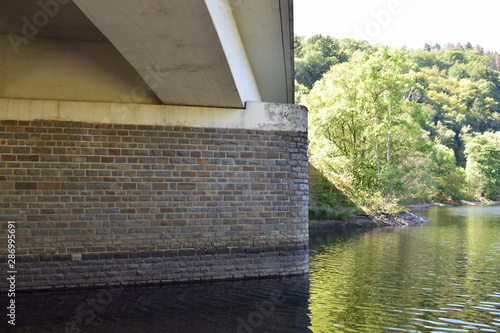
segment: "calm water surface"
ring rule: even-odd
[[[0,332],[148,332],[222,332],[253,333],[264,332],[500,332],[500,206],[466,206],[447,208],[432,208],[419,212],[433,220],[430,224],[408,228],[385,228],[361,232],[311,234],[311,269],[309,275],[289,278],[179,285],[147,288],[105,289],[58,293],[17,294],[16,299],[18,306],[16,327],[8,327],[1,320]]]
[[[433,220],[429,224],[417,227],[373,230],[367,233],[336,235],[316,235],[311,238],[311,262],[309,307],[311,319],[311,331],[319,332],[500,332],[500,206],[465,206],[448,208],[432,208],[419,212]]]

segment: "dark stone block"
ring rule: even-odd
[[[205,256],[207,254],[207,250],[205,249],[197,249],[195,252],[196,255],[201,256]]]
[[[241,254],[245,253],[245,249],[243,248],[230,248],[230,253],[233,254]]]
[[[231,249],[227,248],[218,248],[216,251],[217,254],[229,254],[231,253]]]
[[[82,260],[99,260],[100,258],[100,254],[98,253],[82,253]]]
[[[71,261],[72,259],[71,254],[67,253],[57,253],[53,255],[53,261]]]
[[[99,259],[102,260],[107,260],[114,259],[114,254],[110,252],[109,253],[107,252],[101,252],[103,253],[99,253]]]
[[[49,262],[53,261],[53,255],[51,254],[44,254],[40,255],[40,261],[43,262]]]
[[[142,258],[142,253],[140,252],[130,252],[129,254],[129,258],[131,259],[135,259]]]
[[[165,250],[165,257],[177,257],[179,255],[179,251],[177,250],[171,249],[169,250]]]
[[[249,248],[245,248],[245,253],[260,253],[264,251],[263,247],[247,247]]]
[[[36,190],[37,188],[37,183],[33,182],[16,182],[15,185],[15,189],[18,190]]]
[[[178,253],[178,256],[195,256],[196,254],[196,250],[194,249],[180,249]]]
[[[141,252],[140,253],[141,258],[151,258],[151,252],[145,251]]]
[[[160,258],[164,257],[165,256],[165,252],[163,251],[151,251],[151,257]]]
[[[113,259],[128,259],[129,257],[129,253],[127,252],[116,252],[114,253],[113,254]]]

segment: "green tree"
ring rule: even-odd
[[[298,83],[310,89],[316,81],[320,79],[323,74],[329,70],[332,65],[339,63],[342,59],[344,55],[337,53],[338,47],[334,39],[333,38],[320,35],[315,35],[305,40],[303,38],[302,40],[296,39],[295,70],[295,77]]]
[[[366,43],[347,39],[337,39],[319,35],[309,38],[297,37],[295,42],[297,71],[296,79],[297,101],[310,109],[310,156],[336,184],[340,190],[371,207],[383,210],[398,202],[414,202],[430,200],[460,200],[469,198],[474,190],[477,197],[497,197],[498,184],[493,180],[498,178],[490,164],[495,161],[495,150],[477,152],[472,143],[486,132],[500,132],[500,73],[497,66],[499,55],[470,44],[447,44],[443,47],[428,45],[423,50],[390,49],[380,46],[372,47]],[[466,183],[470,192],[464,189]]]
[[[472,195],[478,199],[496,200],[500,200],[500,132],[487,132],[468,139],[466,143],[465,154],[467,158],[467,176],[470,190]]]
[[[498,130],[500,109],[500,98],[499,73],[488,67],[488,58],[480,55],[476,50],[463,50],[453,49],[449,50],[428,52],[424,62],[420,51],[409,56],[417,62],[418,67],[411,75],[422,96],[421,101],[430,111],[426,126],[424,128],[430,132],[432,138],[454,150],[458,165],[465,167],[464,144],[461,134],[466,128],[471,132],[481,133],[488,130]]]
[[[368,44],[364,42],[360,42],[350,39],[335,39],[328,36],[317,35],[306,38],[300,36],[296,36],[294,41],[295,53],[295,78],[299,84],[311,89],[315,82],[321,79],[322,75],[328,71],[333,65],[348,61],[355,52],[361,50],[366,51],[370,48]]]
[[[371,197],[379,197],[388,200],[397,199],[403,193],[404,184],[401,180],[412,168],[408,161],[417,162],[417,158],[413,160],[407,157],[416,156],[414,151],[428,146],[422,142],[427,140],[420,130],[421,110],[413,99],[412,83],[404,69],[408,68],[403,51],[392,51],[380,47],[371,55],[360,52],[354,54],[351,61],[334,66],[312,89],[306,101],[310,111],[310,150],[312,158],[331,171],[338,183],[338,188],[344,188],[358,199],[359,205],[370,201]]]
[[[433,174],[436,182],[436,191],[435,198],[439,201],[458,201],[466,199],[467,197],[466,174],[464,169],[456,165],[456,159],[453,150],[441,144],[435,144],[433,151],[433,159],[435,166]]]

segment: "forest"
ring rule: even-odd
[[[295,55],[295,81],[296,103],[306,106],[309,111],[309,156],[311,164],[321,174],[310,183],[312,199],[316,206],[338,208],[354,207],[368,213],[392,213],[400,211],[405,205],[426,202],[491,201],[500,200],[500,55],[471,44],[426,45],[419,50],[398,49],[347,39],[335,39],[328,36],[316,35],[308,38],[296,36],[294,41]]]

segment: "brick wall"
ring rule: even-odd
[[[18,285],[27,287],[124,282],[118,271],[108,276],[99,270],[87,268],[120,261],[130,271],[128,281],[162,281],[287,274],[307,271],[307,133],[277,131],[98,124],[74,122],[2,120],[0,124],[0,214],[2,239],[6,239],[7,221],[16,221],[16,251],[20,272]],[[161,274],[154,273],[154,266],[162,266],[179,260],[195,267],[180,277],[175,268],[159,270]],[[7,248],[5,240],[0,248],[0,257],[4,263]],[[45,278],[35,277],[45,269]],[[224,268],[226,259],[232,269]],[[206,265],[215,260],[218,264]]]

